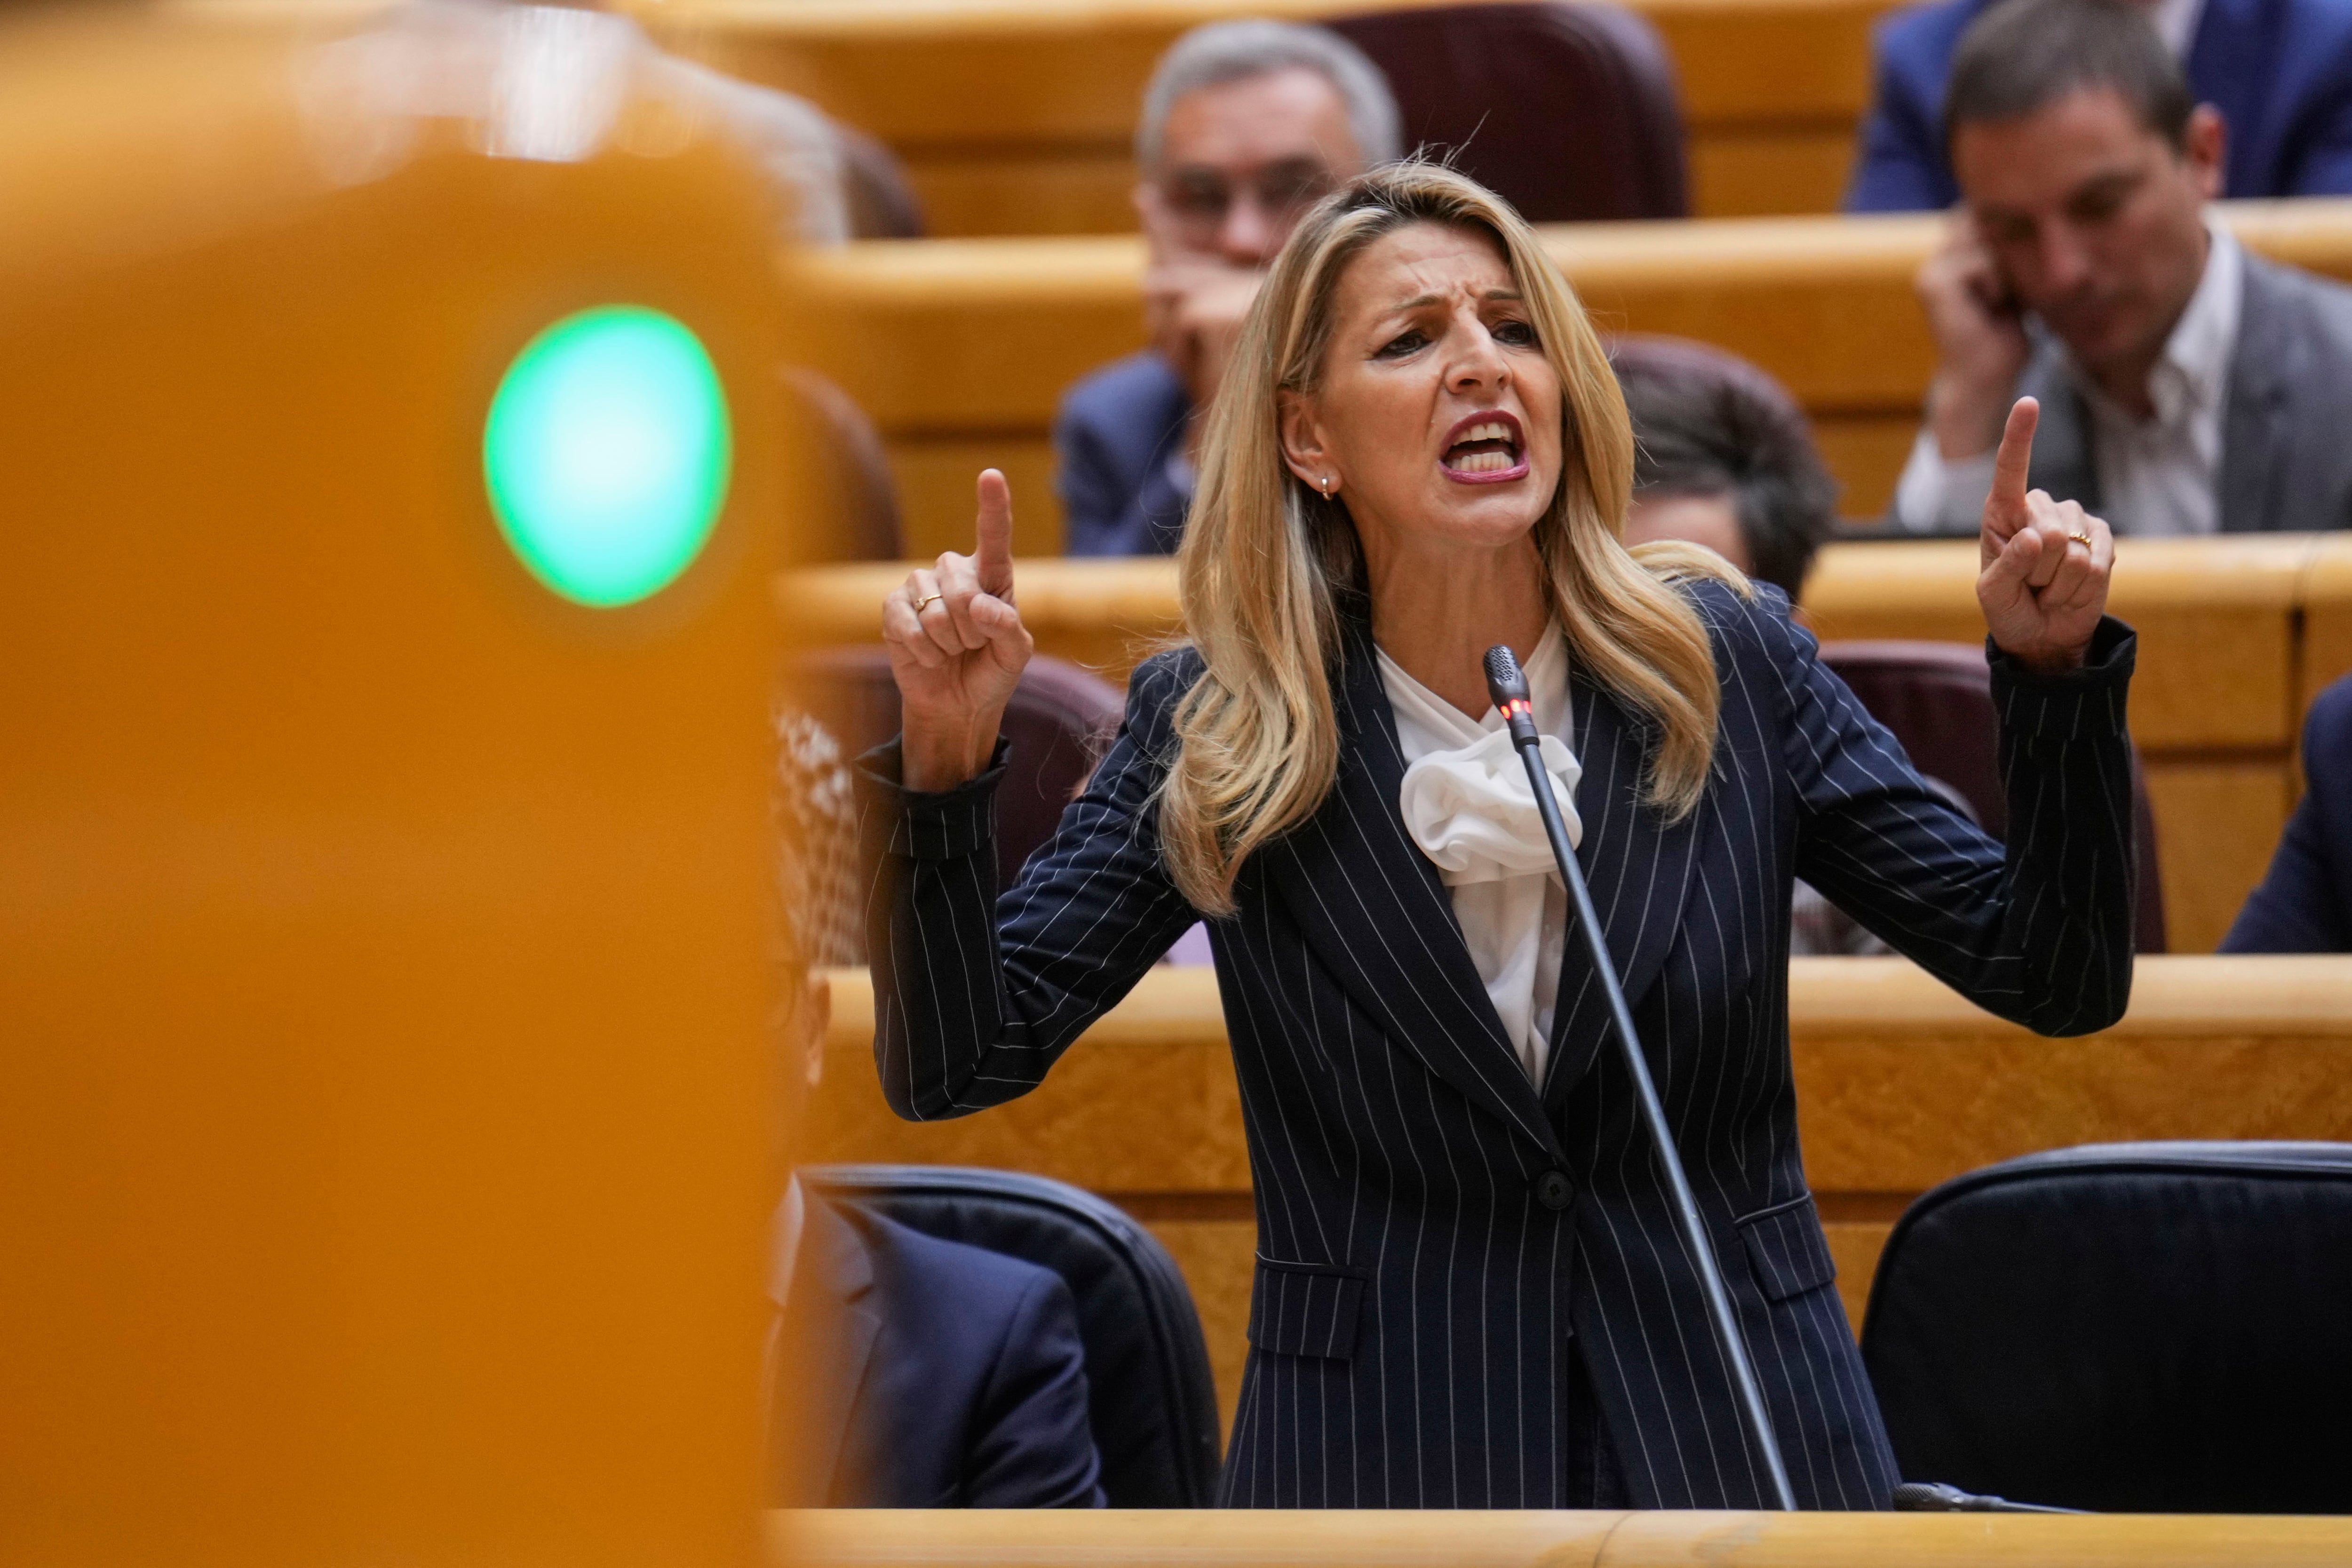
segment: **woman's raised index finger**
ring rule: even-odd
[[[1012,517],[1009,485],[1002,472],[992,468],[982,470],[978,479],[977,542],[974,564],[982,591],[1010,600],[1013,587]]]
[[[2013,531],[2026,515],[2026,497],[2033,437],[2038,423],[2038,401],[2029,396],[2017,399],[2009,414],[1996,458],[1994,476],[1988,501],[1988,519],[2000,521],[2003,534]]]

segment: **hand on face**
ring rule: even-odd
[[[1978,595],[1996,645],[2040,674],[2060,673],[2080,667],[2105,606],[2113,558],[2113,542],[2107,526],[2072,500],[2056,502],[2044,490],[2026,489],[2038,403],[2023,397],[2011,410],[1997,456],[1995,479],[1983,512]]]
[[[1153,264],[1146,280],[1146,324],[1152,342],[1182,378],[1197,409],[1211,404],[1259,282],[1307,208],[1363,166],[1342,98],[1328,78],[1310,68],[1292,67],[1201,88],[1179,96],[1167,113],[1157,165],[1133,197]]]
[[[1942,243],[1919,269],[1914,283],[1937,345],[1939,362],[1927,403],[1928,424],[1947,461],[1973,458],[1991,448],[1998,440],[2011,395],[2032,348],[2021,313],[1994,258],[1971,217],[1955,214],[1946,224]]]
[[[933,568],[917,570],[884,601],[883,637],[902,700],[902,781],[909,790],[936,791],[952,788],[982,772],[993,750],[1005,708],[1034,647],[1013,605],[1009,487],[1001,472],[991,468],[979,477],[976,553],[943,552]]]
[[[1561,476],[1562,392],[1505,258],[1494,240],[1477,232],[1418,222],[1381,237],[1350,262],[1339,281],[1333,308],[1334,329],[1318,384],[1310,395],[1285,395],[1283,436],[1286,461],[1302,481],[1343,498],[1369,552],[1450,550],[1518,543],[1549,503]]]
[[[1147,320],[1155,345],[1183,382],[1196,409],[1204,409],[1213,402],[1245,318],[1263,281],[1263,273],[1202,259],[1185,259],[1153,268],[1145,279]]]

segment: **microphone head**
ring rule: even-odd
[[[1490,699],[1498,710],[1505,709],[1514,700],[1525,702],[1529,699],[1528,683],[1512,650],[1507,645],[1495,645],[1485,655],[1484,665]]]

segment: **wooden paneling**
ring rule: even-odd
[[[949,147],[924,151],[908,159],[908,174],[931,233],[942,236],[982,235],[1003,231],[1011,214],[1020,215],[1019,235],[1078,236],[1121,233],[1136,226],[1132,195],[1137,172],[1131,153],[1122,144],[1097,148],[1073,144],[1012,163],[984,149]]]
[[[1169,558],[1020,560],[1015,564],[1016,593],[1023,616],[1041,652],[1078,662],[1121,681],[1153,645],[1181,631],[1175,595],[1174,564]],[[795,572],[778,577],[775,600],[788,635],[809,646],[878,641],[881,606],[884,596],[904,580],[905,567],[898,563],[868,563]]]
[[[1869,100],[1869,24],[1893,5],[1875,0],[1635,0],[1632,6],[1656,25],[1675,61],[1686,121],[1697,131],[1858,118]]]
[[[2139,631],[2138,664],[2130,698],[2131,727],[2147,767],[2173,952],[2210,952],[2266,866],[2295,791],[2292,746],[2314,682],[2352,662],[2352,543],[2315,535],[2251,535],[2206,540],[2119,541],[2112,607]],[[1977,556],[1972,542],[1885,542],[1827,546],[1806,586],[1805,618],[1823,638],[1906,637],[1980,644],[1985,629],[1973,591]],[[1180,629],[1172,561],[1023,560],[1017,567],[1023,609],[1042,649],[1122,678],[1140,656]],[[877,636],[880,600],[903,575],[899,566],[860,566],[792,574],[777,589],[789,625],[809,641],[867,641]],[[963,457],[926,478],[922,510],[908,511],[908,535],[929,548],[967,547],[973,445]],[[1015,468],[1017,527],[1025,542],[1042,532],[1036,470]]]
[[[1223,1431],[1231,1432],[1247,1352],[1246,1331],[1249,1298],[1254,1278],[1256,1229],[1253,1217],[1209,1220],[1161,1220],[1147,1218],[1150,1205],[1129,1199],[1129,1205],[1172,1255],[1193,1292],[1210,1356]]]
[[[1812,422],[1815,441],[1828,468],[1839,484],[1838,510],[1843,517],[1874,522],[1885,517],[1917,432],[1917,419],[1910,409],[1883,414],[1814,414]]]
[[[1005,439],[976,437],[898,444],[887,452],[900,502],[903,546],[910,560],[929,561],[948,549],[969,552],[974,548],[976,477],[982,468],[995,466],[1006,475],[1013,497],[1016,555],[1054,556],[1063,549],[1065,539],[1062,509],[1055,483],[1055,460],[1050,441],[1041,437]]]
[[[668,44],[740,75],[793,90],[891,144],[913,170],[934,235],[950,236],[1131,232],[1129,146],[1145,85],[1160,53],[1188,26],[1214,17],[1268,14],[1309,19],[1412,2],[1406,0],[1010,0],[953,5],[913,0],[638,0],[633,7]],[[1658,29],[1676,68],[1686,123],[1694,210],[1702,216],[1833,212],[1869,87],[1868,28],[1887,0],[1633,0]]]
[[[2137,668],[2129,701],[2134,737],[2145,751],[2284,748],[2297,719],[2295,639],[2296,607],[2316,539],[2309,535],[2234,535],[2212,540],[2119,540],[2110,597],[2111,610],[2139,630]],[[1822,552],[1803,595],[1807,617],[1823,638],[1906,637],[1980,643],[1985,625],[1973,591],[1979,552],[1974,541],[1834,544]]]
[[[2326,535],[2319,538],[2299,594],[2304,608],[2303,639],[2299,663],[2299,685],[2303,707],[2328,684],[2352,672],[2352,535]]]
[[[2115,613],[2135,625],[2141,641],[2130,706],[2135,739],[2149,752],[2282,748],[2291,741],[2302,705],[2295,643],[2299,593],[2317,576],[2303,569],[2322,535],[2269,535],[2206,540],[2120,540],[2111,599]],[[1824,639],[1903,637],[1979,643],[1985,627],[1974,594],[1978,547],[1971,542],[1843,542],[1824,547],[1805,591],[1805,618]],[[1044,649],[1058,652],[1097,642],[1106,625],[1131,634],[1172,635],[1180,626],[1174,563],[1162,558],[1108,561],[1024,559],[1015,565],[1024,610]],[[778,592],[806,636],[830,640],[864,642],[878,636],[880,598],[901,575],[894,566],[819,568],[781,579]]]
[[[1693,213],[1700,217],[1717,218],[1831,212],[1839,206],[1853,163],[1853,134],[1850,126],[1835,125],[1822,129],[1795,128],[1727,132],[1695,140],[1689,150],[1688,169]]]
[[[2156,957],[2139,961],[2130,1011],[2116,1028],[2075,1039],[2044,1039],[1979,1011],[1902,959],[1797,959],[1790,964],[1790,1015],[1806,1170],[1827,1222],[1844,1304],[1857,1327],[1879,1248],[1904,1204],[1923,1190],[1969,1170],[2039,1150],[2087,1142],[2174,1138],[2352,1140],[2352,959]],[[971,1118],[923,1124],[899,1122],[882,1101],[871,1065],[872,998],[865,971],[837,971],[826,1071],[806,1139],[813,1159],[980,1164],[1031,1170],[1106,1194],[1127,1205],[1171,1246],[1199,1299],[1226,1415],[1237,1393],[1255,1231],[1238,1098],[1212,972],[1160,967],[1071,1050],[1039,1090]]]
[[[2302,1517],[1836,1513],[1484,1511],[1071,1510],[934,1510],[772,1512],[767,1522],[772,1560],[824,1568],[1091,1568],[1114,1563],[1131,1568],[2334,1568],[2352,1553],[2352,1521]]]
[[[2290,753],[2283,749],[2265,759],[2210,760],[2155,754],[2145,761],[2145,778],[2159,835],[2159,862],[2167,910],[2168,946],[2176,952],[2214,952],[2248,895],[2263,877],[2282,834],[2295,794]]]
[[[971,1164],[1028,1170],[1103,1193],[1245,1194],[1252,1189],[1239,1108],[1213,970],[1168,966],[1157,969],[1057,1064],[1045,1087],[983,1114],[924,1123],[900,1121],[882,1100],[871,1056],[873,1016],[870,983],[864,970],[833,971],[834,1006],[824,1076],[803,1144],[812,1160]]]

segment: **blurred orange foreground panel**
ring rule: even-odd
[[[778,558],[772,357],[782,332],[759,177],[580,13],[491,11],[338,40],[47,19],[0,31],[0,1561],[11,1564],[733,1563],[757,1553],[762,1233],[775,1154],[768,1134],[768,581]]]

